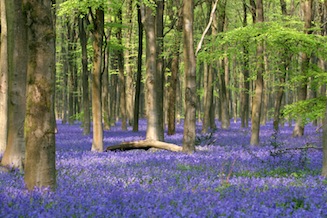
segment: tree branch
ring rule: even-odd
[[[219,0],[216,0],[213,7],[211,12],[210,15],[209,21],[207,26],[203,33],[199,42],[197,46],[196,53],[195,51],[195,55],[196,57],[201,48],[203,43],[204,38],[210,28],[211,24],[212,24],[214,12],[216,11],[217,5]]]

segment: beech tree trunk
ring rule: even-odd
[[[178,21],[177,21],[175,37],[176,37],[174,43],[174,49],[172,54],[171,69],[170,85],[168,89],[169,96],[168,99],[168,135],[174,135],[176,132],[176,109],[177,89],[177,85],[179,72],[180,50],[180,45],[181,41],[179,35],[182,30],[182,18],[178,16]]]
[[[162,127],[161,129],[162,133],[160,133],[162,136],[162,140],[163,142],[164,128],[164,83],[165,79],[164,70],[164,59],[162,55],[163,55],[164,37],[163,33],[164,27],[164,0],[157,0],[156,15],[156,46],[157,46],[156,51],[156,59],[157,69],[156,67],[158,78],[157,84],[158,86],[158,93],[159,115],[159,123]]]
[[[312,23],[312,6],[313,0],[305,0],[301,1],[301,6],[304,16],[304,25],[305,33],[307,34],[311,34],[312,32],[313,31],[309,29],[312,27],[311,21]],[[302,81],[299,81],[298,92],[298,101],[305,100],[307,97],[307,79],[302,79]],[[294,127],[293,131],[293,135],[294,137],[303,136],[304,134],[304,127],[303,120],[300,116],[296,121],[295,127]],[[306,53],[302,53],[301,56],[301,72],[304,78],[306,78],[307,72],[309,66],[310,58]]]
[[[146,34],[146,97],[147,122],[146,139],[149,140],[153,140],[164,141],[164,135],[162,119],[162,115],[160,105],[162,105],[161,101],[162,101],[161,97],[162,95],[161,91],[162,75],[158,73],[157,66],[157,47],[156,42],[157,38],[156,25],[156,19],[153,10],[149,7],[145,7],[145,13],[144,26]]]
[[[122,124],[122,130],[127,130],[127,120],[126,101],[126,81],[124,73],[124,53],[123,49],[120,49],[118,52],[118,65],[119,77],[119,81],[120,109],[120,113]],[[117,37],[118,43],[123,46],[122,39],[122,27],[118,28]],[[118,21],[122,26],[122,11],[123,10],[119,9],[118,14]]]
[[[9,71],[9,91],[8,114],[8,134],[7,145],[1,164],[22,170],[23,170],[25,151],[24,128],[26,104],[26,92],[27,60],[27,38],[26,17],[23,11],[22,12],[23,4],[22,0],[7,0],[6,5],[7,21],[9,25],[8,32],[8,46],[11,50],[8,50]]]
[[[68,121],[68,80],[68,64],[67,45],[68,44],[64,43],[66,41],[64,33],[62,33],[61,36],[61,41],[62,39],[61,46],[63,70],[62,75],[63,73],[63,82],[62,86],[63,86],[62,96],[63,102],[63,106],[62,110],[63,110],[62,120],[62,124],[66,124]]]
[[[93,134],[92,151],[102,152],[104,148],[103,147],[103,134],[102,117],[102,113],[101,90],[102,92],[101,83],[101,77],[102,67],[101,63],[102,59],[102,46],[103,42],[104,22],[104,11],[98,8],[95,12],[93,23],[94,26],[92,31],[93,37],[93,48],[94,52],[93,61],[93,70],[92,75],[93,73],[92,84],[92,100]]]
[[[185,119],[184,123],[183,146],[183,151],[187,153],[193,153],[195,150],[196,123],[196,62],[194,48],[193,24],[194,16],[194,0],[183,0],[183,32],[184,58],[185,80]]]
[[[55,150],[55,116],[54,111],[55,79],[55,71],[56,67],[55,60],[55,34],[53,22],[52,11],[53,6],[51,0],[43,1],[25,0],[26,4],[24,8],[29,8],[28,12],[30,24],[28,27],[28,45],[29,59],[27,71],[28,80],[27,87],[27,96],[26,113],[25,128],[26,150],[25,172],[24,177],[27,188],[31,190],[35,187],[50,187],[54,189],[56,185]]]
[[[251,137],[250,144],[253,145],[259,145],[260,119],[261,115],[262,99],[263,88],[264,84],[263,80],[264,62],[263,42],[258,42],[257,49],[257,77],[255,83],[255,96],[253,97],[252,108],[252,115],[251,119],[252,123],[251,130]],[[261,24],[264,20],[263,9],[263,5],[262,0],[257,0],[256,5],[257,18],[256,22]]]
[[[137,67],[137,73],[134,102],[134,110],[133,115],[134,113],[133,120],[133,130],[134,132],[138,131],[139,112],[140,104],[141,85],[142,69],[142,64],[143,44],[143,26],[141,14],[141,10],[139,5],[137,5],[137,9],[138,15],[137,13],[138,21],[138,48]]]
[[[228,129],[230,126],[229,104],[228,91],[226,85],[226,77],[228,73],[229,70],[228,65],[228,60],[225,58],[223,58],[220,63],[219,69],[222,69],[218,72],[219,86],[220,84],[219,91],[220,98],[221,120],[221,125],[222,129]],[[224,1],[219,1],[218,8],[219,13],[217,27],[217,31],[220,33],[224,31],[225,22],[226,16],[226,8],[227,0],[222,0]]]
[[[134,78],[134,74],[132,66],[131,67],[133,60],[131,57],[133,54],[132,50],[133,40],[133,21],[132,23],[133,15],[133,0],[128,0],[127,2],[126,0],[127,8],[126,14],[127,20],[127,24],[128,28],[126,30],[126,43],[125,56],[126,84],[126,108],[127,112],[128,124],[131,126],[133,123],[133,109],[134,103],[133,99],[134,93],[134,84],[133,86]]]
[[[6,1],[4,1],[4,0],[0,2],[1,16],[1,36],[0,59],[0,64],[1,62],[0,69],[0,155],[3,154],[6,148],[7,142],[8,119],[8,50],[7,41],[8,37],[7,34]]]
[[[83,134],[86,135],[90,134],[90,110],[89,89],[89,74],[88,69],[87,42],[87,35],[85,29],[85,18],[79,18],[79,35],[82,53],[82,78],[83,98],[83,110],[84,114],[83,127]]]

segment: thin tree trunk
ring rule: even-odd
[[[102,69],[101,65],[102,57],[102,46],[104,27],[104,11],[101,9],[96,9],[94,21],[93,19],[94,28],[92,32],[93,36],[93,47],[94,51],[93,62],[93,70],[92,75],[93,73],[92,84],[92,104],[93,126],[93,134],[92,151],[102,152],[104,148],[103,147],[103,135],[102,116],[101,87],[101,75]]]
[[[6,0],[5,2],[4,0],[0,2],[1,14],[1,37],[0,60],[0,64],[1,62],[0,69],[0,155],[4,153],[6,148],[7,142],[8,119],[8,54],[7,40],[8,38],[7,33],[7,29],[6,6]]]
[[[120,112],[122,124],[122,130],[127,130],[127,121],[126,102],[126,84],[124,72],[124,52],[121,48],[118,52],[118,62],[119,80],[119,84],[120,104]],[[117,37],[118,43],[121,45],[123,45],[122,40],[122,28],[118,28]],[[118,14],[118,21],[122,26],[122,11],[123,10],[119,9]]]
[[[193,153],[195,150],[196,123],[196,62],[194,48],[193,26],[194,14],[194,0],[183,0],[183,28],[184,50],[184,55],[185,77],[185,119],[184,123],[183,146],[183,151],[187,153]]]
[[[109,97],[110,99],[109,92],[109,50],[105,45],[103,49],[103,61],[104,67],[103,65],[102,80],[102,101],[103,121],[103,126],[104,130],[109,130],[111,125],[110,118],[110,114]],[[110,39],[110,32],[109,32],[107,40],[109,41]],[[112,95],[111,97],[114,96],[116,95]]]
[[[63,89],[62,95],[63,103],[63,111],[62,124],[66,124],[68,121],[68,62],[67,47],[66,49],[67,44],[66,43],[65,44],[66,40],[64,33],[62,33],[61,36],[61,50],[63,58],[62,57],[63,71],[63,85],[62,83]]]
[[[126,43],[125,56],[126,84],[126,102],[127,116],[129,125],[133,125],[133,107],[134,101],[133,103],[134,85],[133,86],[134,78],[134,74],[131,64],[132,66],[132,57],[131,59],[132,51],[132,46],[133,42],[132,38],[133,30],[133,24],[132,20],[133,16],[133,0],[128,0],[127,2],[126,0],[127,8],[127,25],[128,27],[126,31]]]
[[[83,127],[83,134],[86,135],[90,134],[90,109],[89,88],[89,78],[87,54],[87,35],[85,29],[85,18],[79,18],[79,35],[82,53],[82,77],[83,97],[83,110],[84,114]]]
[[[231,126],[230,125],[229,104],[228,93],[226,86],[226,72],[227,74],[229,70],[228,67],[228,62],[225,58],[220,61],[219,65],[220,72],[218,73],[219,85],[220,85],[219,89],[220,101],[221,121],[221,125],[222,129],[227,129]],[[226,8],[227,0],[224,0],[219,2],[219,12],[220,12],[218,17],[217,30],[219,32],[223,32],[224,30],[226,15]]]
[[[214,74],[218,74],[217,73],[213,66],[210,63],[209,67],[207,64],[204,76],[204,111],[203,124],[202,133],[204,133],[208,132],[208,128],[215,129],[216,127],[215,123],[214,104],[214,97],[213,92],[215,83],[214,82]],[[220,4],[218,0],[214,2],[209,3],[211,4],[211,11],[209,19],[209,24],[211,23],[211,34],[214,38],[217,35],[219,26],[216,14],[216,10],[218,3]],[[208,25],[207,28],[209,27]]]
[[[76,82],[74,76],[74,66],[75,57],[73,48],[74,40],[74,25],[69,22],[67,22],[67,30],[68,50],[68,72],[66,73],[69,73],[68,80],[68,122],[70,125],[74,123],[74,83]]]
[[[28,78],[26,113],[25,128],[26,150],[25,172],[24,177],[27,188],[31,190],[35,187],[50,187],[54,189],[56,185],[55,150],[55,123],[54,106],[55,84],[55,34],[52,16],[52,1],[48,1],[42,2],[30,0],[26,0],[26,3],[29,4],[29,18],[30,22],[28,38],[29,58],[27,74]]]
[[[312,6],[313,0],[304,0],[301,2],[301,6],[304,14],[304,26],[305,32],[306,34],[310,34],[313,32],[310,29],[312,25],[311,23],[312,21]],[[307,96],[307,79],[303,79],[302,81],[299,81],[298,92],[298,101],[306,100]],[[310,58],[306,53],[302,53],[301,56],[301,72],[304,78],[306,78],[307,71],[309,66]],[[302,117],[299,117],[296,121],[295,128],[294,126],[293,132],[293,136],[296,137],[304,135],[304,126]]]
[[[255,96],[253,97],[252,110],[252,116],[251,118],[252,122],[251,133],[251,137],[250,144],[253,145],[259,145],[260,120],[261,115],[262,97],[264,83],[263,80],[264,62],[263,57],[264,53],[263,50],[264,50],[262,42],[258,42],[257,49],[257,77],[255,83]],[[256,4],[257,8],[256,7],[257,17],[257,23],[262,23],[264,20],[263,9],[263,5],[262,0],[257,0]]]
[[[182,28],[182,21],[180,17],[176,28],[177,32],[176,35],[176,39],[174,42],[174,51],[171,66],[171,71],[170,84],[168,92],[169,92],[168,113],[168,135],[174,135],[176,131],[175,127],[176,119],[176,104],[177,86],[177,82],[179,70],[179,63],[180,43],[181,41],[179,36],[178,36]]]
[[[137,70],[136,86],[135,90],[134,107],[133,126],[133,130],[134,132],[138,131],[139,112],[140,104],[141,85],[142,69],[142,63],[143,43],[143,25],[141,15],[141,10],[139,5],[137,6],[138,16],[138,51]]]
[[[282,55],[283,55],[282,61],[283,63],[281,64],[282,68],[281,70],[282,74],[279,77],[279,85],[275,99],[274,106],[274,116],[273,127],[275,131],[278,131],[279,129],[280,117],[280,112],[282,104],[282,100],[284,95],[284,85],[286,81],[286,74],[288,66],[288,63],[289,57],[287,57],[286,52],[288,51],[284,50]],[[280,0],[281,11],[283,15],[283,16],[287,16],[287,13],[286,4],[285,0]]]
[[[163,132],[161,133],[160,134],[162,138],[162,142],[164,139],[164,109],[163,111],[164,105],[164,83],[165,79],[164,70],[164,64],[163,51],[164,37],[163,33],[164,27],[164,1],[166,0],[157,0],[156,15],[156,47],[157,45],[156,52],[156,69],[158,77],[157,86],[158,84],[158,97],[157,95],[158,101],[157,99],[159,106],[158,110],[159,116],[159,124],[163,127],[159,130]]]
[[[26,104],[26,92],[27,60],[27,39],[26,18],[22,10],[23,6],[22,0],[7,0],[6,5],[7,21],[10,25],[7,32],[8,34],[8,46],[11,50],[8,50],[9,70],[9,92],[10,100],[8,104],[8,138],[6,150],[5,150],[1,164],[22,170],[24,161],[25,149],[24,128]]]

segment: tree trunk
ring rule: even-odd
[[[154,148],[167,150],[171,151],[178,152],[182,151],[182,147],[177,145],[160,141],[150,140],[144,140],[142,141],[124,142],[120,144],[107,147],[106,151],[121,151],[133,149],[145,149]]]
[[[26,18],[22,9],[22,0],[11,0],[6,2],[7,21],[9,25],[8,32],[8,46],[11,50],[8,50],[9,70],[9,91],[8,114],[8,137],[7,145],[1,164],[22,170],[24,161],[25,149],[24,128],[26,104],[26,86],[27,64],[27,39]]]
[[[229,104],[228,93],[226,86],[226,72],[227,74],[229,70],[228,67],[228,62],[226,58],[224,58],[220,61],[219,66],[220,64],[219,69],[220,69],[218,73],[219,85],[220,105],[221,117],[221,125],[222,129],[227,129],[231,126],[230,125]],[[224,31],[225,22],[226,16],[226,8],[227,0],[224,0],[219,2],[218,9],[219,13],[217,25],[217,31],[220,33]]]
[[[157,86],[158,84],[158,94],[157,99],[159,106],[158,111],[159,115],[159,123],[162,127],[160,130],[160,132],[162,138],[161,142],[162,141],[164,140],[164,109],[163,111],[164,105],[164,83],[165,79],[164,70],[164,64],[163,51],[164,37],[163,33],[164,27],[164,0],[157,0],[156,15],[156,47],[157,45],[156,52],[156,65],[157,65],[156,69],[158,77]]]
[[[123,49],[119,49],[118,54],[118,62],[119,80],[119,84],[120,104],[120,112],[122,124],[122,130],[127,130],[127,121],[126,102],[126,84],[124,72],[124,53]],[[118,28],[117,37],[118,42],[123,48],[122,37],[122,28]],[[119,9],[118,14],[118,21],[122,26],[122,11],[123,10]]]
[[[139,112],[140,104],[141,85],[142,69],[142,63],[143,43],[143,27],[141,15],[141,10],[139,5],[137,6],[138,16],[138,51],[137,70],[137,74],[135,91],[134,106],[133,126],[133,130],[134,132],[138,131]]]
[[[279,84],[276,95],[274,105],[274,116],[273,127],[275,131],[278,131],[279,129],[280,117],[280,112],[282,104],[282,100],[284,95],[284,87],[286,80],[286,76],[289,63],[289,58],[287,54],[287,50],[286,49],[283,51],[282,58],[283,56],[281,65],[282,67],[281,72],[283,73],[280,75],[276,75],[279,76]],[[286,4],[285,0],[280,0],[281,11],[283,15],[283,16],[287,16],[287,13]]]
[[[133,15],[133,0],[128,0],[127,2],[126,0],[127,8],[127,24],[128,28],[126,30],[126,43],[125,56],[126,84],[126,102],[127,116],[129,125],[133,125],[133,107],[134,101],[133,103],[134,85],[133,86],[134,79],[134,74],[133,69],[131,65],[133,60],[131,57],[133,53],[132,51],[133,39],[132,41],[133,27],[133,21],[132,23]]]
[[[102,80],[102,102],[103,122],[103,126],[104,130],[109,130],[111,126],[110,117],[110,111],[109,100],[110,96],[109,91],[109,54],[109,50],[107,46],[103,46],[106,48],[103,48],[103,65]],[[110,33],[111,35],[110,31],[106,40],[109,41],[110,41]],[[111,97],[114,96],[116,95],[112,95]]]
[[[240,102],[241,102],[240,110],[241,110],[240,114],[241,118],[241,126],[244,128],[248,128],[249,114],[249,100],[250,102],[249,94],[250,90],[249,73],[249,56],[248,45],[244,45],[243,48],[243,53],[244,53],[242,62],[242,68],[243,80],[241,96]],[[246,3],[245,0],[243,0],[243,27],[247,27],[247,8],[248,8]]]
[[[162,78],[161,80],[162,75],[159,75],[157,69],[157,48],[156,41],[157,37],[156,28],[156,21],[153,10],[149,7],[146,7],[144,26],[146,34],[146,96],[146,100],[147,108],[146,106],[147,114],[147,122],[146,140],[154,140],[163,141],[164,137],[163,127],[161,113],[162,108],[160,108],[161,102],[160,96],[162,96],[161,89],[160,91],[161,86]]]
[[[176,105],[177,85],[177,80],[179,72],[179,63],[180,55],[179,57],[180,49],[180,38],[178,35],[182,28],[182,22],[181,18],[177,18],[179,19],[178,23],[176,27],[177,32],[176,35],[176,39],[174,42],[174,50],[172,55],[171,70],[170,85],[168,91],[169,95],[168,104],[168,135],[174,135],[176,132],[175,126],[176,122]]]
[[[196,62],[194,50],[193,24],[194,16],[194,0],[183,0],[183,23],[184,57],[185,79],[185,119],[184,123],[183,146],[183,151],[187,153],[193,153],[195,150],[196,123]]]
[[[252,115],[251,119],[252,123],[251,132],[251,137],[250,144],[253,145],[258,145],[259,143],[260,122],[261,110],[262,102],[263,84],[264,86],[263,77],[264,65],[263,54],[264,56],[263,48],[263,44],[262,42],[258,42],[257,49],[257,77],[255,83],[255,95],[253,99],[252,108]],[[262,0],[257,0],[256,7],[257,5],[256,13],[257,11],[257,23],[261,23],[264,21],[263,8]]]
[[[8,1],[1,1],[0,3],[1,13],[1,37],[0,60],[0,64],[1,62],[0,69],[0,155],[3,154],[6,148],[7,142],[8,119],[8,51],[7,40],[8,38],[7,33],[6,2]]]
[[[63,85],[62,83],[63,89],[62,95],[63,103],[63,111],[62,124],[66,124],[68,121],[68,62],[67,47],[66,49],[67,44],[65,43],[66,41],[64,33],[62,33],[61,36],[61,50],[63,58],[62,57],[63,65]]]
[[[74,123],[75,118],[74,103],[74,94],[75,96],[74,89],[76,81],[74,70],[75,55],[74,44],[75,32],[74,23],[67,22],[67,30],[68,50],[68,72],[66,73],[69,73],[68,80],[68,122],[70,125]]]
[[[304,30],[306,34],[311,34],[312,32],[313,31],[309,29],[312,27],[311,21],[312,23],[312,6],[313,0],[305,0],[301,1],[301,6],[303,11],[304,17]],[[307,79],[303,79],[302,81],[299,81],[298,94],[298,101],[306,100],[307,96]],[[302,53],[301,56],[301,72],[303,77],[306,78],[307,72],[309,66],[310,58],[306,53]],[[295,128],[294,126],[293,133],[293,137],[296,137],[304,135],[304,126],[302,117],[299,117],[296,121]]]
[[[93,62],[93,70],[92,75],[93,73],[92,84],[92,104],[93,126],[93,134],[92,151],[103,152],[103,135],[102,116],[101,87],[101,75],[102,69],[101,65],[102,57],[102,44],[104,28],[104,11],[101,9],[96,9],[96,10],[93,22],[94,28],[92,31],[93,37],[93,47],[94,51]]]
[[[218,74],[220,88],[219,92],[220,96],[220,100],[221,116],[221,128],[224,129],[228,129],[230,126],[229,107],[229,104],[227,96],[227,92],[225,76],[225,65],[229,63],[225,63],[225,60],[221,60],[220,65],[220,71]]]
[[[30,0],[26,0],[26,8],[30,9],[28,19],[31,23],[28,27],[28,37],[29,59],[27,71],[28,80],[27,87],[27,97],[25,127],[26,150],[25,173],[24,177],[27,188],[31,190],[35,187],[50,187],[54,189],[56,184],[55,153],[55,123],[54,106],[55,84],[55,35],[52,17],[52,1],[44,1],[42,2]]]
[[[79,35],[82,53],[82,77],[83,97],[83,110],[84,114],[83,127],[83,134],[86,135],[90,134],[90,110],[89,89],[89,78],[87,54],[87,35],[85,29],[85,18],[79,18]]]

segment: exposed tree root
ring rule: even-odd
[[[142,140],[140,141],[124,142],[120,144],[114,145],[107,147],[105,151],[124,151],[134,149],[142,149],[147,150],[151,148],[154,148],[167,150],[175,152],[180,152],[182,151],[182,147],[175,144],[169,143],[153,140]]]

